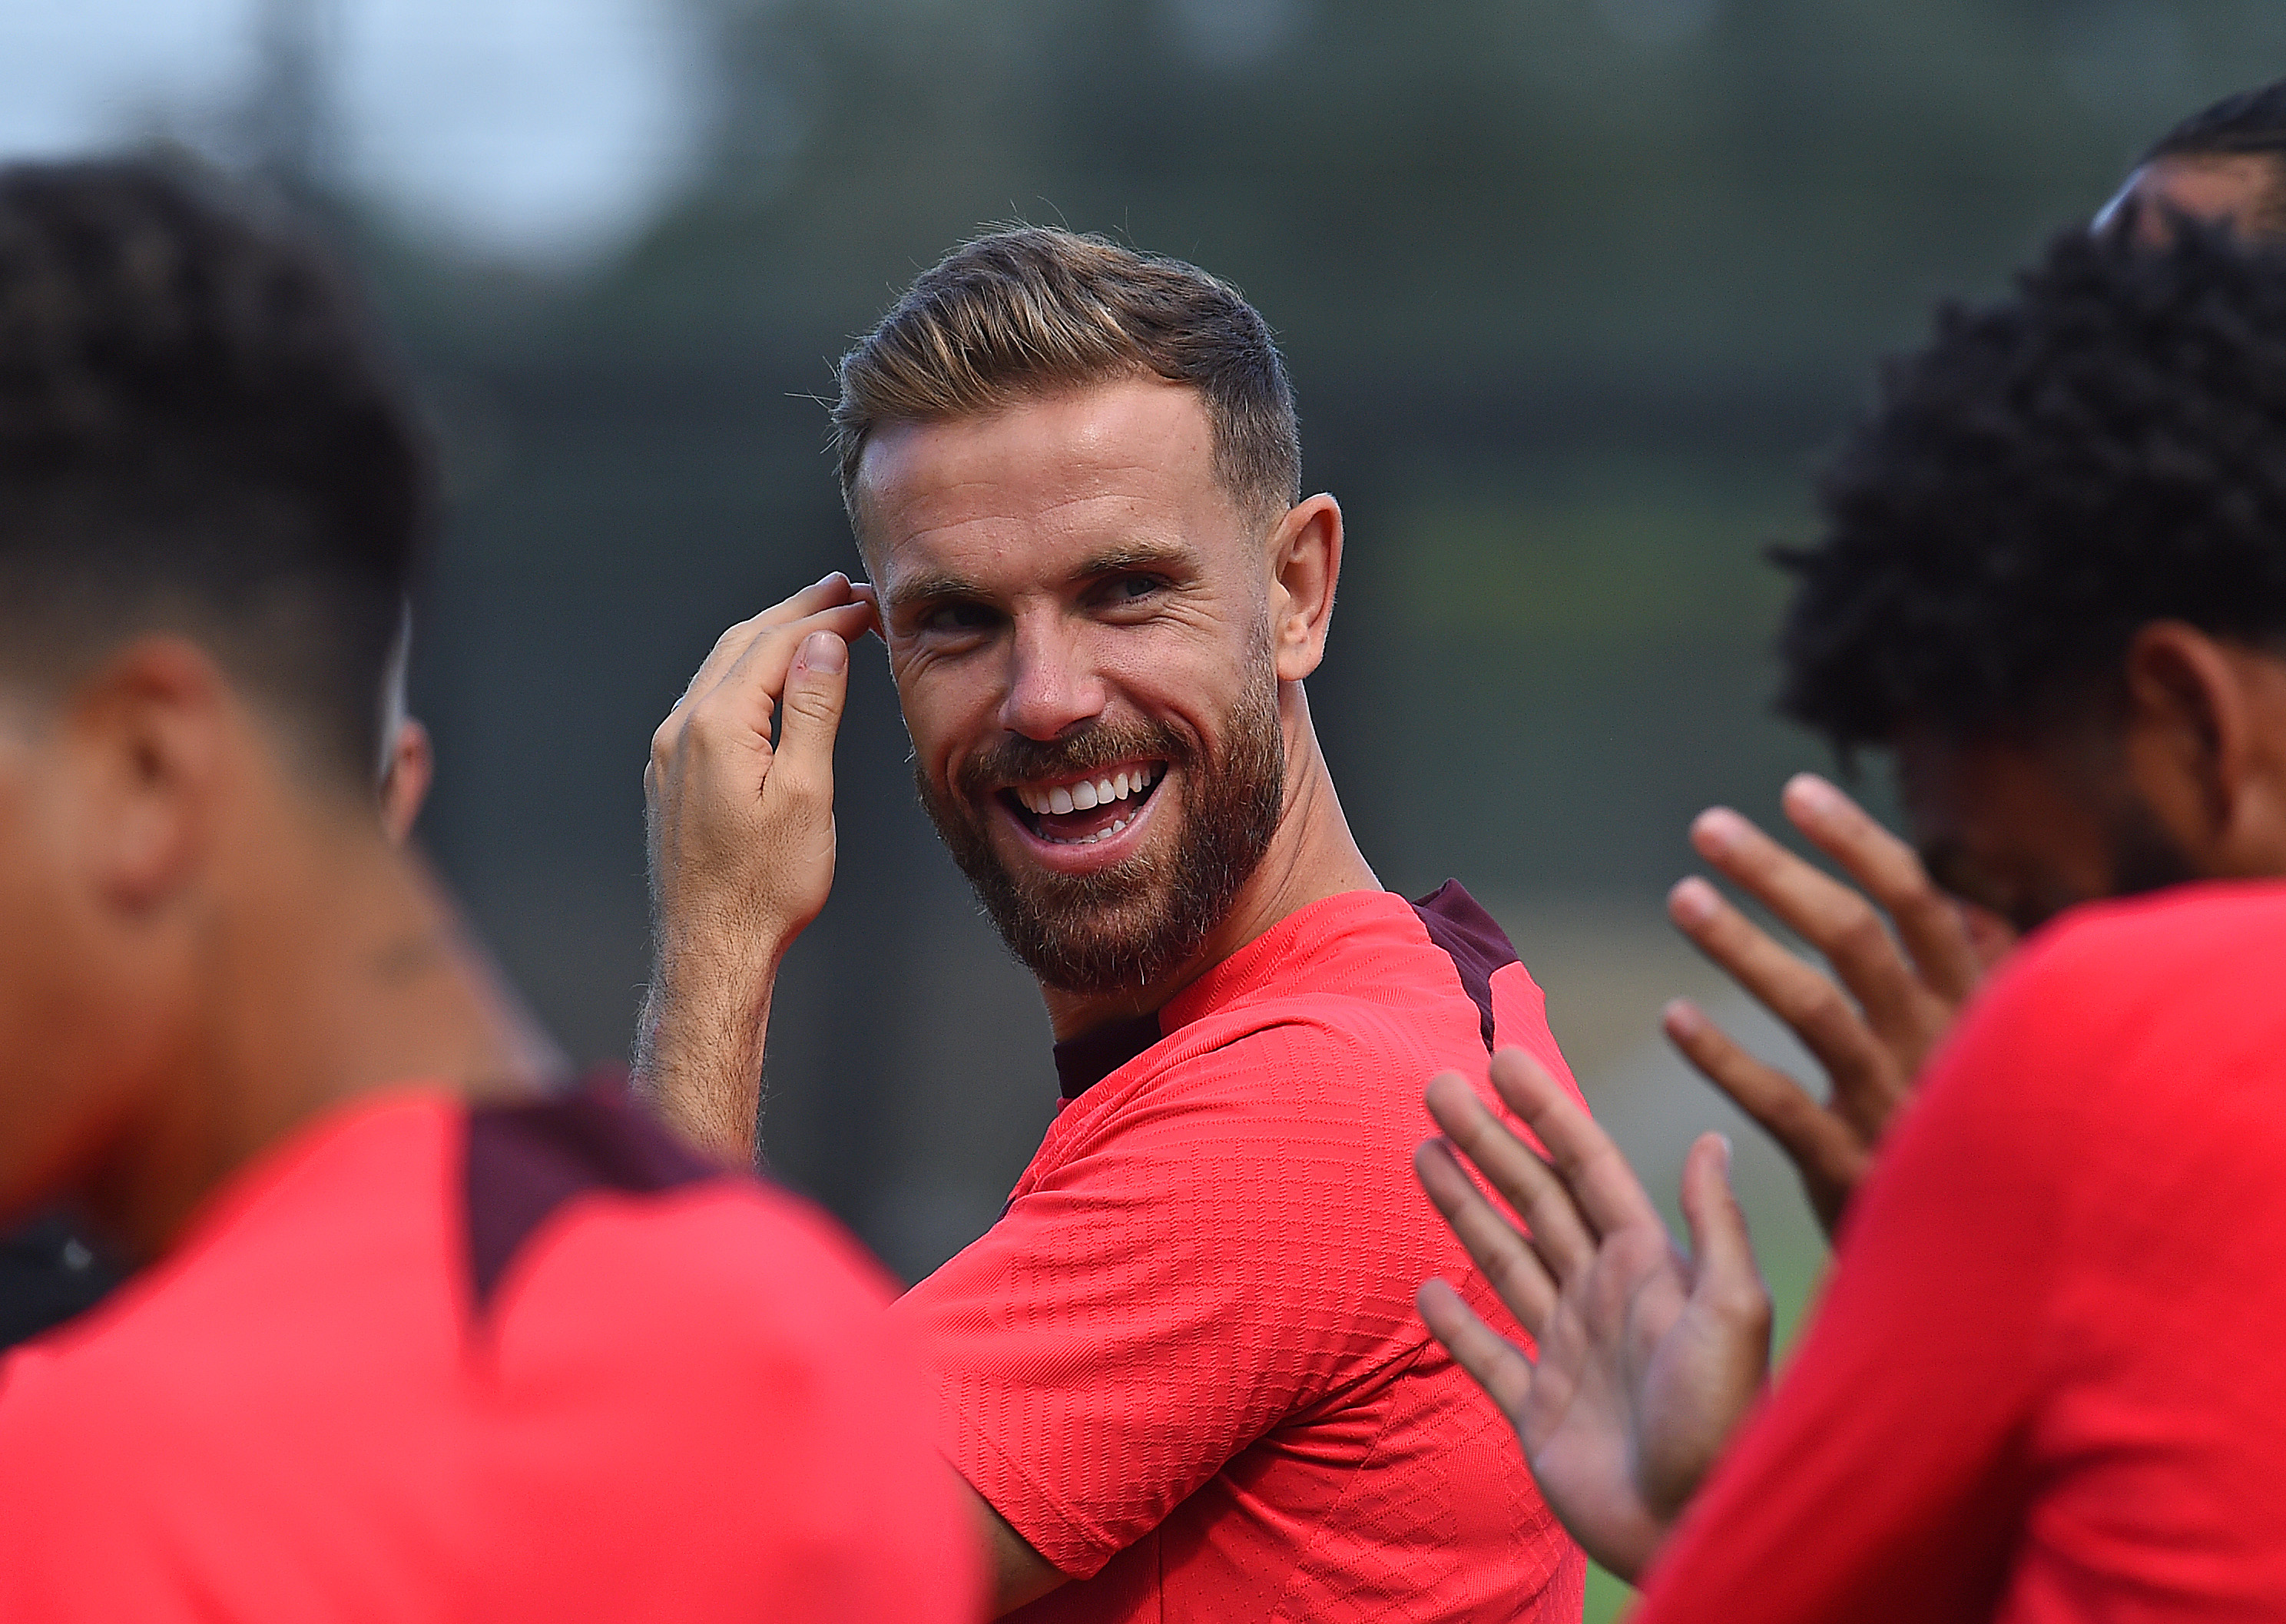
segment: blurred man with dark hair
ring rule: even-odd
[[[1946,854],[1932,853],[1938,873],[1827,780],[1805,773],[1785,786],[1783,807],[1794,826],[1863,889],[1856,891],[1786,849],[1730,808],[1713,808],[1693,823],[1691,839],[1700,855],[1826,959],[1824,970],[1796,958],[1703,879],[1686,879],[1670,895],[1671,918],[1697,945],[1791,1029],[1828,1076],[1828,1099],[1821,1104],[1786,1074],[1751,1055],[1694,1004],[1678,999],[1664,1014],[1666,1032],[1688,1060],[1772,1134],[1796,1163],[1818,1218],[1831,1233],[1889,1122],[1972,989],[2016,939],[2011,921],[1947,888]],[[2182,218],[2221,225],[2256,240],[2286,238],[2286,81],[2231,97],[2187,119],[2156,143],[2093,223],[2096,232],[2126,231],[2156,244]],[[2055,905],[2095,894],[2048,898]]]
[[[923,803],[1010,947],[1042,983],[1065,1101],[999,1222],[899,1304],[923,1336],[940,1390],[940,1443],[974,1493],[998,1575],[997,1604],[1035,1618],[1109,1620],[1577,1620],[1585,1561],[1551,1522],[1493,1415],[1411,1310],[1419,1275],[1461,1254],[1407,1186],[1423,1064],[1483,1074],[1494,1041],[1526,1045],[1561,1073],[1539,992],[1496,925],[1454,883],[1416,905],[1382,890],[1346,827],[1303,688],[1324,652],[1342,555],[1342,514],[1330,496],[1302,497],[1298,436],[1284,367],[1263,320],[1235,291],[1193,267],[1060,231],[1019,230],[981,238],[929,271],[844,363],[835,420],[847,504],[874,584]],[[656,740],[650,784],[660,936],[644,1068],[674,1120],[729,1157],[752,1157],[770,979],[785,946],[823,904],[834,863],[829,765],[769,739],[775,713],[797,740],[832,727],[851,637],[873,619],[871,596],[836,576],[725,637]],[[790,658],[781,628],[812,616],[840,616]],[[780,806],[811,809],[805,840],[785,840]]]
[[[451,918],[374,813],[388,721],[382,698],[427,514],[426,459],[357,303],[323,254],[195,179],[120,163],[0,169],[0,1210],[68,1196],[143,1270],[99,1309],[0,1362],[0,1617],[12,1619],[959,1619],[969,1613],[967,1529],[916,1433],[921,1404],[869,1271],[817,1214],[687,1157],[623,1104],[596,1094],[538,1100],[512,1084],[526,1057],[455,949]]]
[[[1785,708],[1849,749],[1893,748],[1913,828],[1944,886],[2035,934],[1969,1006],[1849,1210],[1826,1298],[1769,1404],[1725,1447],[1764,1369],[1769,1313],[1713,1139],[1694,1147],[1683,1189],[1698,1255],[1683,1260],[1611,1143],[1522,1056],[1495,1062],[1498,1084],[1550,1152],[1543,1163],[1450,1077],[1431,1087],[1435,1116],[1532,1229],[1528,1242],[1478,1194],[1444,1145],[1423,1147],[1423,1179],[1540,1345],[1536,1366],[1437,1283],[1423,1289],[1423,1313],[1510,1415],[1548,1498],[1594,1553],[1650,1582],[1639,1620],[2274,1619],[2285,1615],[2286,1295],[2275,1282],[2286,1232],[2286,256],[2181,221],[2155,243],[2109,232],[2064,237],[2005,303],[1943,312],[1933,343],[1888,374],[1881,401],[1825,481],[1823,541],[1785,558],[1801,581],[1783,639]]]
[[[45,1214],[0,1240],[0,1350],[28,1339],[91,1309],[117,1287],[122,1279],[115,1261],[105,1255],[99,1241],[65,1213]],[[390,840],[401,845],[408,840],[434,777],[434,745],[424,724],[406,713],[406,683],[413,621],[408,609],[384,682],[382,758],[377,788],[381,824]],[[464,930],[455,934],[451,944],[494,1005],[494,1020],[518,1053],[513,1073],[498,1080],[546,1089],[570,1076],[571,1068],[551,1039],[508,986],[473,934]],[[458,913],[439,883],[439,905]]]

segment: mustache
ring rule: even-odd
[[[1193,764],[1199,752],[1186,737],[1163,723],[1103,724],[1068,738],[1042,741],[1014,735],[1003,737],[969,758],[956,772],[954,783],[962,793],[977,798],[1014,783],[1087,774],[1140,757],[1161,760],[1179,767]]]

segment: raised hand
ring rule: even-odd
[[[1624,1578],[1638,1574],[1755,1398],[1767,1370],[1771,1306],[1727,1178],[1728,1146],[1715,1135],[1702,1136],[1685,1160],[1681,1194],[1693,1254],[1682,1254],[1619,1149],[1552,1078],[1520,1051],[1509,1050],[1492,1060],[1494,1087],[1547,1148],[1546,1160],[1511,1132],[1457,1073],[1443,1074],[1429,1085],[1428,1108],[1446,1137],[1423,1144],[1415,1163],[1428,1194],[1537,1349],[1530,1355],[1484,1323],[1445,1281],[1424,1283],[1417,1302],[1429,1328],[1510,1419],[1548,1506],[1594,1558]],[[1479,1191],[1457,1157],[1467,1156],[1526,1226],[1521,1231]]]
[[[1670,917],[1702,951],[1791,1029],[1828,1074],[1822,1104],[1790,1076],[1755,1059],[1688,1000],[1669,1005],[1662,1020],[1667,1037],[1693,1065],[1774,1137],[1795,1163],[1821,1223],[1830,1234],[1927,1054],[1951,1025],[1960,1005],[2011,939],[1997,919],[1972,913],[1934,886],[1915,853],[1827,781],[1804,773],[1788,783],[1782,801],[1791,821],[1864,888],[1863,895],[1783,847],[1736,812],[1718,808],[1701,814],[1691,831],[1695,849],[1715,869],[1750,895],[1826,958],[1834,974],[1824,974],[1782,947],[1699,878],[1683,879],[1669,895]]]
[[[752,1160],[770,990],[784,951],[824,905],[836,864],[832,751],[847,691],[847,643],[875,622],[872,590],[837,572],[725,633],[654,737],[645,777],[656,958],[639,1039],[638,1078],[670,1123],[698,1145],[734,1160]]]

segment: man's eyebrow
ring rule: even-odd
[[[1074,573],[1074,579],[1083,580],[1123,572],[1144,569],[1194,566],[1197,560],[1196,550],[1180,541],[1142,541],[1121,544],[1090,556]]]
[[[1087,556],[1072,573],[1073,580],[1084,581],[1130,571],[1196,567],[1197,550],[1180,541],[1140,541],[1118,544]],[[985,602],[992,595],[982,586],[969,578],[949,572],[933,572],[903,581],[882,595],[883,612],[895,615],[918,604],[963,601]]]
[[[978,584],[964,577],[944,572],[922,575],[900,583],[886,594],[883,599],[884,612],[895,613],[919,603],[966,600],[980,601],[988,595]]]

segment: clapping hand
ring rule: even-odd
[[[1682,1201],[1693,1250],[1679,1251],[1632,1170],[1607,1136],[1550,1076],[1520,1051],[1506,1050],[1492,1060],[1494,1088],[1547,1149],[1544,1157],[1510,1131],[1458,1073],[1442,1075],[1429,1085],[1428,1107],[1446,1137],[1423,1143],[1415,1158],[1424,1188],[1537,1349],[1529,1353],[1486,1325],[1443,1280],[1425,1283],[1417,1301],[1430,1328],[1509,1417],[1547,1504],[1593,1557],[1625,1578],[1639,1573],[1757,1394],[1767,1372],[1771,1309],[1728,1177],[1728,1145],[1710,1133],[1691,1147],[1683,1173]],[[1465,1156],[1524,1222],[1521,1229],[1481,1194],[1462,1165]]]
[[[1792,1029],[1828,1074],[1827,1098],[1821,1103],[1792,1076],[1754,1058],[1691,1003],[1678,1000],[1665,1011],[1664,1030],[1689,1061],[1774,1137],[1795,1163],[1821,1223],[1831,1234],[1917,1073],[1987,967],[2012,942],[2005,924],[1939,891],[1912,849],[1827,781],[1805,773],[1789,782],[1782,800],[1789,818],[1864,889],[1862,895],[1787,850],[1737,813],[1719,807],[1702,814],[1691,831],[1698,853],[1826,958],[1830,975],[1782,947],[1700,878],[1683,879],[1669,895],[1670,917],[1703,952]]]

